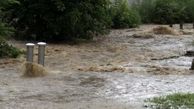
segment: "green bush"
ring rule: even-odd
[[[13,28],[9,27],[6,23],[2,23],[0,19],[0,37],[7,37],[13,34],[14,30]]]
[[[130,28],[137,27],[140,23],[140,17],[138,13],[134,10],[130,9],[128,4],[127,0],[117,0],[111,5],[113,6],[109,9],[111,9],[112,23],[113,23],[112,26],[114,28]]]
[[[17,31],[15,35],[16,38],[32,40],[44,40],[42,41],[49,40],[53,41],[56,40],[70,40],[79,38],[84,39],[88,39],[92,38],[92,36],[106,33],[107,28],[109,28],[111,20],[109,15],[108,14],[109,1],[107,0],[19,0],[20,4],[13,5],[8,8],[7,7],[8,15],[8,21],[14,26]]]
[[[21,53],[21,51],[20,50],[16,48],[11,45],[10,45],[2,38],[0,38],[0,58],[9,58],[7,57],[12,58],[17,58]]]

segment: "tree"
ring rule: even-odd
[[[186,4],[187,8],[185,9],[187,13],[188,18],[188,22],[192,22],[193,24],[193,29],[194,27],[194,10],[193,12],[194,8],[194,0],[189,0]]]
[[[108,13],[109,1],[107,0],[19,0],[20,4],[14,5],[8,8],[8,10],[11,14],[8,19],[9,19],[9,23],[13,23],[11,24],[16,28],[17,32],[16,31],[15,37],[20,38],[38,40],[70,40],[78,38],[84,39],[88,39],[92,38],[92,36],[105,33],[107,28],[109,28],[110,22],[110,17]]]
[[[8,36],[13,32],[13,28],[9,27],[4,21],[3,23],[3,20],[1,16],[3,16],[4,12],[3,13],[4,8],[10,4],[15,3],[17,3],[17,1],[13,0],[1,0],[0,3],[0,36],[1,38],[0,39],[2,39],[2,37]]]
[[[173,0],[157,0],[156,3],[153,14],[155,15],[153,16],[155,16],[153,20],[155,23],[166,24],[173,24],[177,22],[177,19],[179,19],[179,4]]]
[[[130,9],[129,4],[128,6],[128,1],[126,0],[115,0],[111,6],[110,11],[111,9],[112,23],[113,23],[112,26],[114,28],[132,28],[137,27],[140,23],[140,17],[138,13],[137,14],[136,10],[134,10]]]
[[[155,1],[157,0],[141,0],[134,2],[132,5],[132,6],[135,11],[136,9],[138,13],[139,11],[140,18],[141,16],[142,23],[152,23],[152,20],[154,16],[153,11],[154,13]]]
[[[4,14],[4,9],[11,4],[15,3],[19,3],[17,1],[13,0],[1,0],[0,3],[0,17],[1,15],[0,20],[0,58],[9,57],[14,58],[18,57],[21,53],[21,51],[20,50],[16,48],[11,45],[10,45],[6,42],[5,37],[10,36],[13,32],[13,28],[11,28],[8,24],[7,25],[4,21],[2,17],[5,13]]]

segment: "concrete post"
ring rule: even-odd
[[[45,51],[46,43],[44,42],[39,42],[38,45],[38,64],[45,66],[44,65],[45,55]]]
[[[33,62],[33,53],[34,55],[33,51],[34,53],[34,48],[35,44],[31,43],[28,43],[26,44],[27,48],[26,61],[29,62]]]

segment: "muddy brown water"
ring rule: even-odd
[[[179,92],[187,92],[194,93],[194,72],[189,70],[193,57],[184,56],[187,50],[193,50],[193,35],[182,35],[178,36],[166,35],[158,35],[148,39],[136,38],[130,37],[135,33],[143,31],[147,28],[154,27],[145,25],[137,29],[113,30],[110,35],[104,37],[104,39],[99,42],[95,42],[77,45],[49,44],[46,54],[46,64],[47,70],[51,73],[47,76],[42,78],[27,78],[21,77],[21,73],[17,69],[22,63],[25,57],[22,57],[15,60],[9,59],[0,60],[0,107],[4,109],[67,109],[144,109],[144,101],[148,98]],[[10,42],[19,47],[24,48],[24,43]],[[112,70],[104,70],[102,69],[110,66]],[[122,70],[114,68],[115,66],[124,69]],[[80,67],[84,69],[80,71]],[[91,67],[96,69],[91,69]]]

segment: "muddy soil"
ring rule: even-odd
[[[111,30],[110,34],[99,38],[95,38],[94,41],[81,43],[75,45],[59,44],[48,44],[46,51],[46,64],[45,66],[49,73],[48,76],[40,78],[27,78],[21,77],[22,74],[19,69],[25,60],[25,55],[17,59],[0,59],[0,107],[4,109],[51,109],[133,109],[142,109],[146,108],[144,105],[144,100],[151,97],[164,95],[177,92],[194,92],[194,71],[189,71],[193,57],[185,57],[186,51],[193,50],[193,36],[194,32],[191,25],[187,25],[184,31],[174,28],[182,34],[176,35],[162,35],[150,34],[145,37],[134,37],[134,34],[140,34],[149,30],[159,25],[144,25],[139,28],[119,30]],[[25,50],[25,42],[10,41],[10,43],[20,48]],[[37,60],[37,47],[35,53],[35,63]]]

